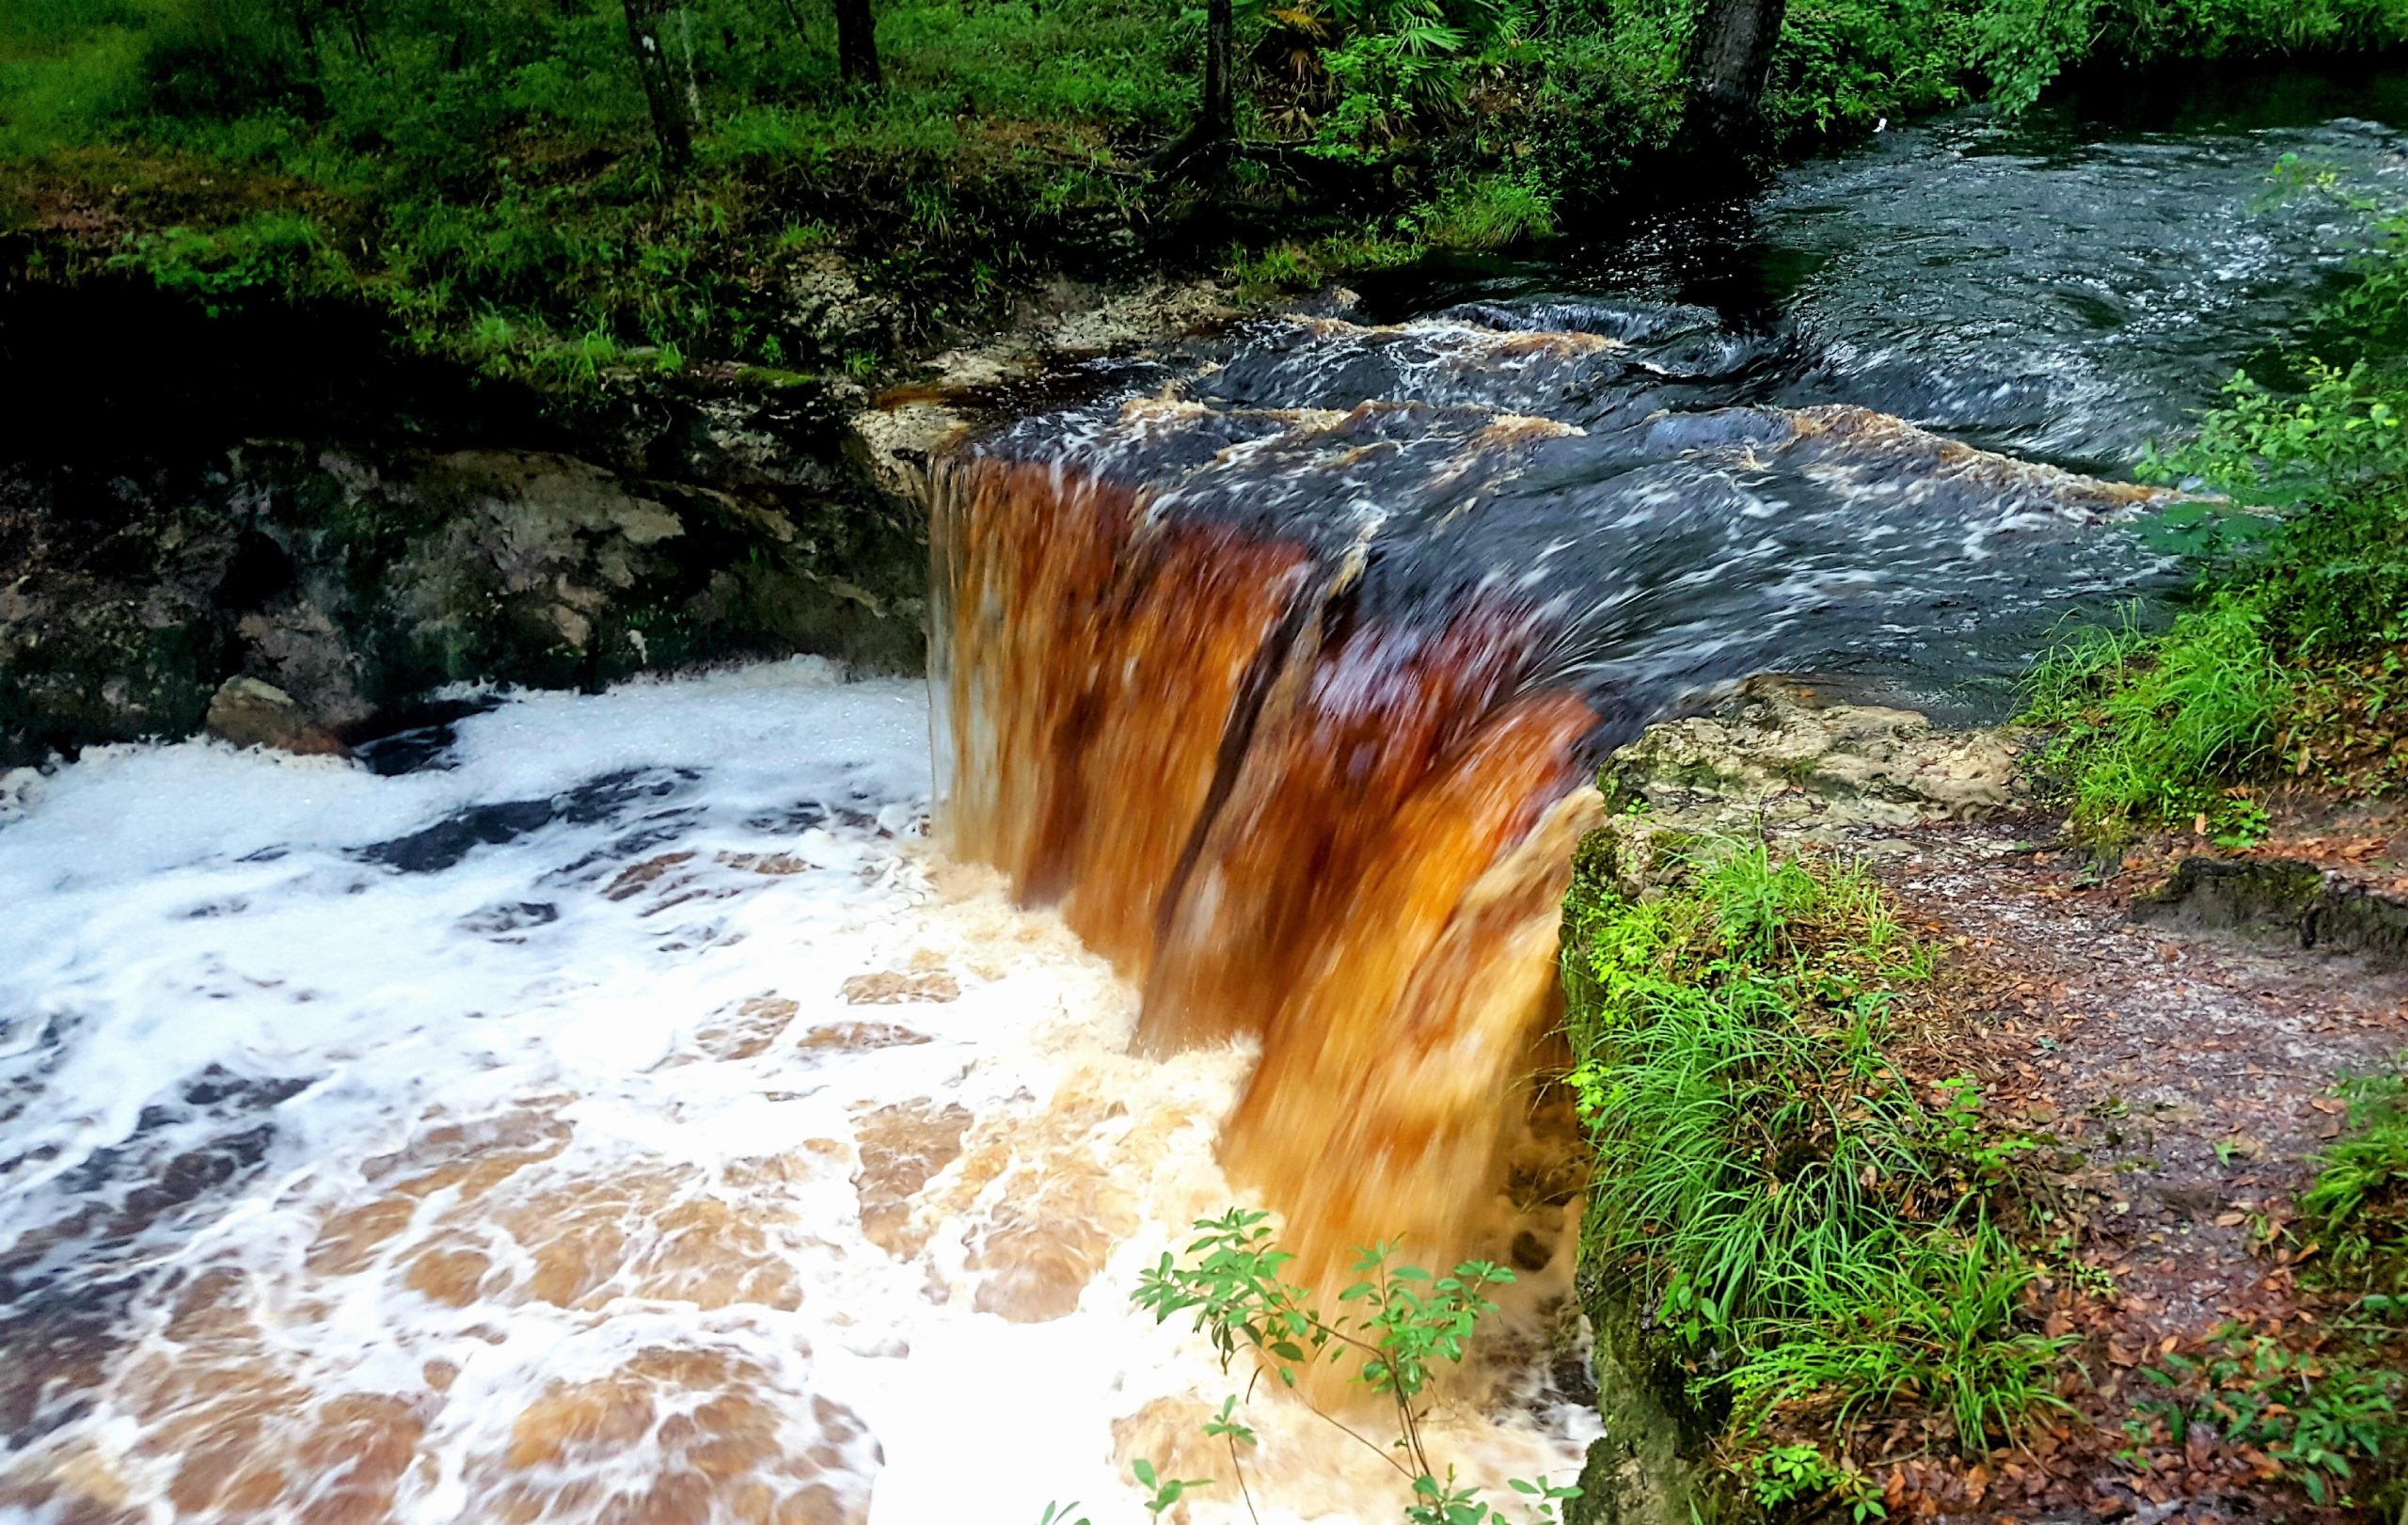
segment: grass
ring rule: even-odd
[[[1729,1453],[1743,1469],[1799,1428],[1833,1430],[1908,1402],[1939,1415],[1963,1450],[1977,1454],[2064,1406],[2054,1391],[2066,1342],[2028,1326],[2022,1304],[2037,1272],[2006,1233],[2016,1158],[2030,1146],[1988,1125],[1972,1078],[1921,1085],[1899,1056],[1925,1001],[1934,956],[1901,929],[1881,891],[1861,869],[1839,862],[1778,857],[1759,843],[1694,845],[1671,887],[1634,898],[1619,894],[1588,848],[1567,907],[1564,961],[1576,1088],[1594,1149],[1592,1202],[1584,1225],[1583,1259],[1642,1311],[1704,1399],[1730,1406]]]
[[[2125,1422],[2126,1460],[2135,1462],[2151,1448],[2184,1447],[2197,1426],[2299,1486],[2316,1505],[2371,1510],[2375,1517],[2391,1518],[2408,1501],[2408,1054],[2383,1070],[2339,1080],[2333,1093],[2348,1104],[2342,1133],[2314,1157],[2315,1178],[2298,1200],[2298,1219],[2287,1230],[2291,1263],[2303,1265],[2302,1286],[2327,1302],[2313,1321],[2298,1320],[2284,1339],[2234,1326],[2218,1330],[2194,1356],[2170,1352],[2140,1373],[2148,1386]]]
[[[2318,1156],[2318,1178],[2299,1200],[2302,1224],[2323,1247],[2327,1279],[2355,1291],[2396,1298],[2408,1296],[2408,1054],[2388,1070],[2344,1079],[2335,1091],[2348,1105],[2345,1132]]]
[[[2150,635],[2135,625],[2085,632],[2046,655],[2029,676],[2025,721],[2053,732],[2033,761],[2040,773],[2058,777],[2075,821],[2101,839],[2119,840],[2140,822],[2186,822],[2231,846],[2245,846],[2263,823],[2263,811],[2234,781],[2256,776],[2270,758],[2290,694],[2289,680],[2267,640],[2264,611],[2249,597],[2226,595],[2203,610],[2183,614],[2162,635]]]

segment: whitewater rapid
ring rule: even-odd
[[[591,694],[503,694],[409,772],[189,743],[103,748],[0,788],[0,1519],[1035,1522],[1048,1501],[1077,1500],[1097,1525],[1145,1517],[1127,1464],[1142,1454],[1220,1484],[1195,1497],[1196,1520],[1243,1517],[1225,1459],[1197,1426],[1240,1384],[1180,1323],[1160,1327],[1128,1301],[1140,1269],[1234,1200],[1212,1145],[1252,1056],[1230,1046],[1154,1060],[1128,1055],[1136,996],[1050,914],[1014,909],[990,873],[947,864],[924,840],[930,788],[926,689],[799,660]],[[1259,1401],[1249,1479],[1266,1519],[1392,1517],[1401,1496],[1378,1461],[1295,1408]],[[1482,1479],[1576,1470],[1594,1416],[1526,1373],[1456,1402],[1434,1450]]]

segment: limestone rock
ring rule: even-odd
[[[339,755],[344,750],[335,737],[305,711],[289,693],[258,678],[239,675],[221,685],[211,700],[206,716],[207,734],[238,747],[258,747],[307,755]]]
[[[846,259],[834,250],[809,251],[798,259],[785,277],[786,325],[828,351],[880,345],[891,341],[903,313],[893,298],[865,293]]]
[[[1726,834],[1779,829],[1826,837],[1866,829],[1893,831],[1930,821],[1993,819],[2014,813],[2026,803],[2017,778],[2014,746],[2004,729],[1941,730],[1915,711],[1825,701],[1792,678],[1751,679],[1709,714],[1656,725],[1611,757],[1604,770],[1610,800],[1619,809],[1642,803],[1647,820],[1657,829]]]
[[[375,707],[366,696],[366,663],[350,638],[319,604],[305,597],[245,614],[236,622],[235,630],[243,642],[248,661],[275,676],[276,684],[309,713],[335,728],[357,724],[370,717]]]
[[[464,651],[506,631],[510,641],[571,666],[589,654],[596,614],[657,570],[656,548],[686,532],[680,518],[658,501],[639,495],[610,473],[575,458],[528,452],[474,451],[454,453],[432,463],[420,482],[429,498],[448,511],[443,530],[414,544],[394,574],[402,609],[420,643],[433,651]]]

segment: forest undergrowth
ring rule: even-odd
[[[690,163],[673,171],[655,154],[619,0],[526,6],[503,0],[22,0],[0,18],[0,230],[33,235],[37,266],[115,262],[211,304],[326,296],[372,304],[413,342],[498,370],[573,382],[614,367],[712,363],[864,375],[891,354],[999,319],[1011,298],[1051,272],[1100,276],[1169,264],[1261,291],[1405,262],[1433,247],[1489,249],[1581,225],[1642,174],[1678,129],[1688,0],[1251,0],[1238,7],[1237,152],[1211,178],[1157,174],[1147,163],[1195,114],[1204,14],[1173,0],[887,0],[874,8],[881,80],[848,84],[839,72],[830,13],[797,0],[693,0],[663,9],[671,77],[696,126]],[[1792,153],[1907,114],[1980,100],[2027,105],[2066,68],[2377,48],[2408,38],[2408,5],[2393,0],[1820,0],[1790,6],[1764,105],[1774,146]]]

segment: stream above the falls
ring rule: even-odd
[[[2256,103],[2162,126],[1949,117],[1793,169],[1749,209],[1660,217],[1528,261],[1435,265],[1367,283],[1363,297],[1087,371],[1084,401],[994,429],[938,467],[933,682],[853,682],[811,658],[579,694],[504,692],[361,761],[237,752],[207,740],[107,747],[0,782],[0,1521],[149,1520],[1032,1523],[1056,1499],[1103,1525],[1143,1518],[1127,1463],[1200,1478],[1221,1462],[1200,1424],[1235,1390],[1202,1340],[1129,1306],[1138,1273],[1233,1201],[1270,1201],[1313,1263],[1387,1234],[1518,1266],[1500,1328],[1434,1417],[1431,1449],[1480,1482],[1576,1470],[1596,1428],[1570,1284],[1576,1183],[1525,1092],[1569,845],[1601,805],[1582,778],[1602,750],[1750,672],[1802,668],[1956,713],[1998,713],[2011,675],[2060,619],[2168,585],[2159,500],[2120,478],[2272,336],[2306,337],[2358,230],[2326,202],[2265,194],[2285,153],[2382,194],[2408,171],[2381,80],[2337,104]],[[1266,1398],[1248,1477],[1268,1521],[1392,1518],[1402,1491],[1377,1457]],[[1198,1522],[1244,1517],[1227,1485],[1191,1496]]]

